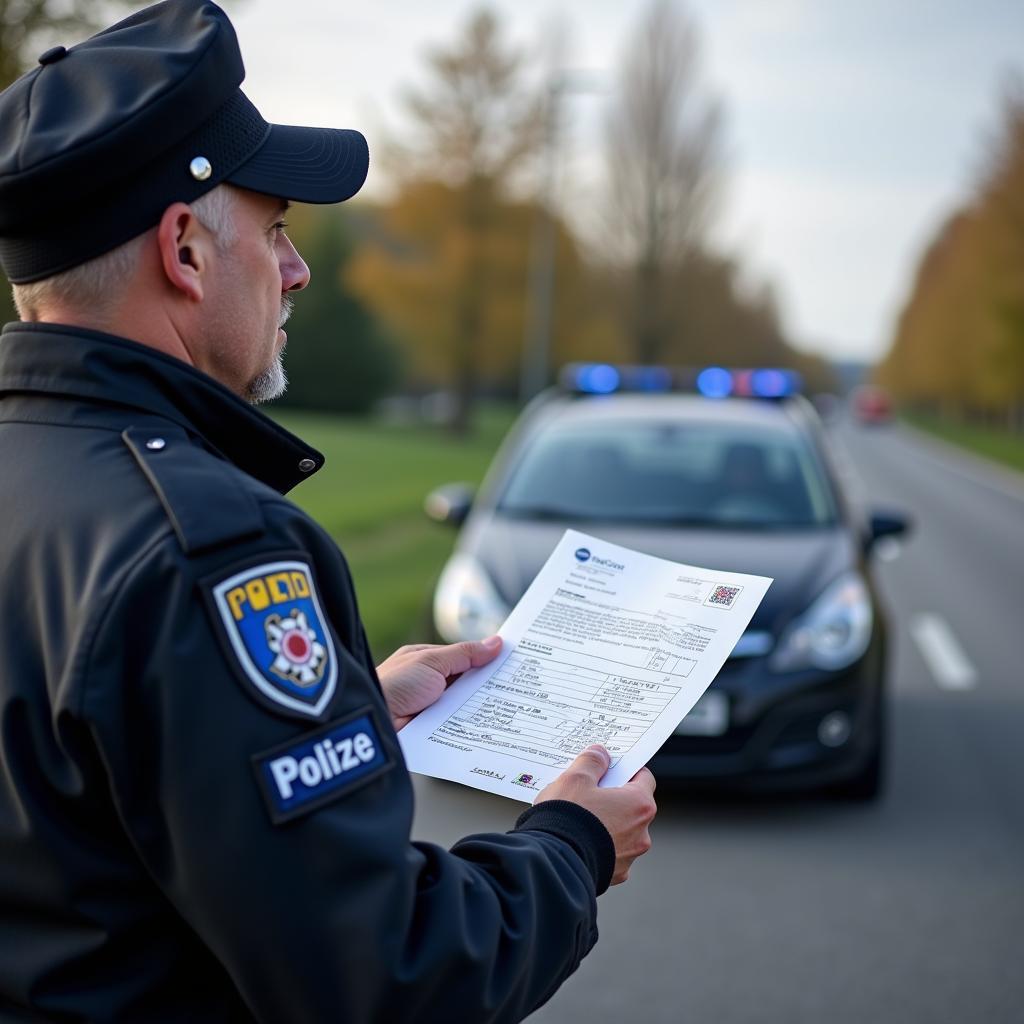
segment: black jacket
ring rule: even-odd
[[[133,342],[74,328],[19,323],[4,328],[0,349],[0,1016],[6,1020],[173,1021],[518,1021],[550,996],[596,942],[596,895],[608,885],[615,852],[599,820],[574,804],[556,802],[529,809],[511,833],[469,836],[449,851],[409,840],[414,796],[368,650],[345,560],[325,531],[281,495],[323,463],[323,457],[196,369]]]

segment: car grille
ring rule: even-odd
[[[660,749],[667,753],[690,756],[706,756],[725,755],[737,753],[745,747],[751,736],[753,730],[748,727],[731,729],[722,736],[707,737],[697,736],[671,736]]]

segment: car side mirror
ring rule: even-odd
[[[897,511],[889,510],[877,510],[870,513],[867,543],[867,547],[872,547],[881,539],[886,537],[893,538],[903,536],[911,530],[911,519],[905,514]]]
[[[457,527],[464,522],[470,510],[475,491],[470,485],[463,483],[454,483],[442,486],[429,493],[424,502],[424,509],[428,517],[438,522]]]

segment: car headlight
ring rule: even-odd
[[[771,658],[770,665],[775,672],[787,672],[812,667],[830,670],[839,670],[853,663],[864,654],[870,641],[873,623],[873,612],[869,594],[863,579],[852,571],[838,578],[816,599],[809,609],[788,627]]]
[[[449,561],[442,572],[434,597],[434,617],[436,628],[445,641],[452,643],[468,640],[479,640],[496,633],[510,612],[510,608],[499,595],[486,571],[474,556],[457,552]]]

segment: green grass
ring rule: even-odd
[[[920,414],[912,414],[905,417],[911,424],[956,445],[989,459],[1024,472],[1024,436],[1007,431],[959,423]]]
[[[281,423],[325,454],[326,467],[288,495],[331,533],[341,547],[351,565],[361,612],[373,652],[378,662],[403,643],[423,639],[432,586],[454,543],[456,531],[429,520],[423,511],[423,498],[437,485],[459,481],[479,483],[496,448],[515,415],[511,408],[490,406],[481,411],[476,435],[459,441],[439,429],[425,426],[403,426],[306,413],[276,412]]]

